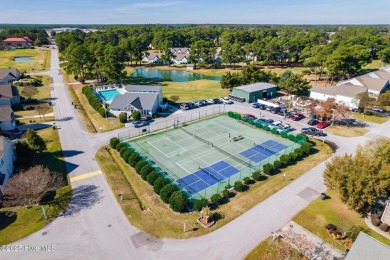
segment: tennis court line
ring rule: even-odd
[[[192,173],[189,171],[184,167],[180,164],[178,163],[180,162],[176,162],[177,165],[188,173]]]
[[[87,173],[74,177],[70,178],[70,182],[74,182],[88,178],[102,174],[102,171],[100,170],[96,171],[93,172]]]

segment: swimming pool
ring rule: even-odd
[[[98,92],[103,99],[107,102],[112,101],[115,97],[116,95],[120,94],[118,90],[114,89],[109,89],[111,90],[106,90],[100,91]]]

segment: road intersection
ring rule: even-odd
[[[59,67],[58,50],[53,48],[50,74],[52,81],[52,96],[55,100],[54,113],[57,121],[67,117],[67,122],[62,122],[59,132],[62,148],[64,152],[67,169],[72,180],[71,184],[74,191],[74,196],[67,210],[59,217],[43,229],[17,242],[12,245],[28,245],[32,246],[55,245],[55,251],[50,252],[40,251],[0,252],[0,259],[187,259],[242,259],[253,247],[290,221],[292,217],[304,208],[322,192],[326,190],[322,180],[322,173],[325,167],[325,162],[318,165],[283,189],[276,193],[241,216],[211,233],[200,237],[185,239],[160,239],[154,238],[142,232],[130,224],[123,213],[103,174],[98,174],[100,170],[94,158],[97,149],[108,143],[110,138],[125,130],[124,129],[98,134],[91,134],[87,133],[76,111],[71,104],[71,99]],[[365,136],[349,138],[338,137],[330,134],[327,138],[338,145],[338,149],[335,154],[353,153],[357,145],[362,144],[370,139],[383,136],[390,137],[389,127],[390,122],[379,125],[370,125],[369,132]],[[230,107],[232,111],[247,113],[259,112],[248,105],[236,104]],[[302,123],[291,122],[294,128]]]

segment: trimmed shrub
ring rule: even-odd
[[[234,118],[234,114],[235,116],[234,112],[230,111],[228,111],[227,115],[232,118]]]
[[[273,164],[274,169],[277,169],[281,167],[281,162],[279,160],[275,160]]]
[[[304,142],[301,146],[302,151],[306,154],[309,154],[311,150],[312,146],[312,144],[308,142]]]
[[[280,161],[282,165],[287,165],[289,163],[290,159],[290,157],[286,154],[282,154],[284,155],[280,156]]]
[[[202,209],[203,208],[207,206],[208,204],[208,200],[204,198],[203,198],[199,200],[196,200],[193,205],[194,210],[197,211],[201,211]]]
[[[276,128],[273,128],[271,131],[272,134],[279,135],[279,133]]]
[[[288,139],[291,141],[295,142],[296,138],[294,135],[290,134],[288,134]]]
[[[153,186],[155,182],[160,176],[157,172],[154,171],[150,172],[147,176],[147,182],[151,185]]]
[[[262,124],[260,122],[256,122],[255,126],[258,128],[262,128]]]
[[[299,154],[295,152],[293,152],[289,154],[291,159],[291,161],[295,161],[299,158]]]
[[[298,156],[299,157],[303,156],[304,153],[302,149],[301,148],[297,148],[294,150],[294,154],[295,152]]]
[[[230,191],[227,189],[226,189],[222,191],[222,197],[225,198],[229,198],[230,196]]]
[[[374,214],[371,214],[371,223],[375,226],[379,226],[381,223],[381,221],[378,215]]]
[[[385,223],[381,223],[379,226],[379,227],[382,231],[387,232],[389,229],[389,225],[388,225]]]
[[[252,118],[248,120],[248,124],[253,125],[254,125],[254,120]]]
[[[169,200],[169,204],[171,209],[176,212],[182,212],[186,209],[188,204],[188,200],[185,195],[184,195],[179,191],[174,191],[170,197]]]
[[[307,141],[308,139],[306,135],[299,133],[301,134],[297,134],[296,137],[296,142],[301,141]]]
[[[143,166],[140,172],[141,174],[141,176],[143,180],[147,180],[147,177],[149,173],[153,171],[153,167],[152,166],[147,164],[148,165]]]
[[[221,204],[223,198],[222,197],[220,194],[215,194],[213,195],[212,195],[210,199],[214,204],[219,205]]]
[[[132,117],[133,123],[135,121],[139,121],[141,118],[141,113],[138,111],[133,111],[132,113]]]
[[[118,143],[115,147],[115,148],[118,152],[122,147],[126,146],[125,143]]]
[[[266,131],[270,131],[271,130],[268,125],[265,125],[263,129]]]
[[[177,191],[176,187],[172,184],[166,184],[160,191],[160,197],[163,202],[168,203],[171,196],[173,192]]]
[[[164,177],[160,176],[154,183],[153,188],[156,194],[160,194],[161,189],[166,185],[168,184],[168,182]]]
[[[116,148],[116,145],[120,143],[119,139],[116,137],[114,137],[110,139],[110,147],[114,149]]]
[[[119,115],[119,119],[120,123],[126,123],[127,121],[127,113],[125,112],[121,112]]]
[[[252,178],[257,181],[261,180],[262,176],[262,175],[260,171],[256,171],[252,173]]]
[[[139,174],[141,174],[141,170],[146,164],[147,166],[147,162],[145,160],[141,160],[137,162],[134,168],[135,168],[136,172]]]
[[[251,179],[248,177],[244,177],[243,179],[243,183],[246,185],[248,185],[250,183]]]
[[[263,167],[263,171],[265,174],[269,174],[271,173],[273,169],[273,165],[269,163],[265,164]]]
[[[141,160],[141,158],[138,154],[134,153],[128,158],[128,164],[132,167],[134,167],[137,163],[137,162]]]
[[[132,150],[131,149],[127,149],[123,154],[122,156],[121,156],[123,160],[125,160],[127,163],[127,158],[132,154],[133,154]]]
[[[239,192],[245,191],[244,190],[244,186],[242,182],[240,181],[238,181],[234,183],[234,190],[238,191]]]
[[[125,146],[123,146],[119,151],[121,158],[123,155],[123,154],[129,149]]]
[[[282,131],[280,134],[281,137],[286,138],[288,137],[288,132],[286,131]]]

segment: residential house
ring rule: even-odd
[[[369,260],[390,259],[390,247],[377,240],[363,232],[360,232],[357,237],[347,255],[346,254],[345,260]]]
[[[3,196],[4,192],[4,188],[8,181],[12,176],[14,171],[14,162],[16,159],[16,157],[14,149],[14,143],[3,136],[0,135],[0,196]]]
[[[336,86],[324,87],[313,86],[310,92],[310,97],[314,99],[321,100],[326,100],[329,98],[334,98],[338,102],[343,102],[347,106],[351,108],[358,108],[360,100],[356,98],[357,94],[362,93],[369,93],[373,97],[377,98],[381,93],[383,93],[390,88],[389,82],[390,78],[390,70],[382,69],[372,72],[347,80],[339,82]]]
[[[11,107],[12,106],[6,105],[4,106],[0,106],[0,132],[5,132],[14,131],[16,127],[16,123],[14,113]]]
[[[17,87],[12,85],[13,84],[3,84],[5,85],[0,85],[0,105],[8,105],[10,106],[21,102],[20,97]]]
[[[189,54],[175,54],[175,57],[170,60],[175,64],[187,64],[189,61]]]
[[[148,117],[152,117],[156,113],[158,109],[162,104],[162,87],[158,86],[136,85],[129,85],[125,87],[126,91],[124,94],[119,94],[115,96],[110,105],[110,112],[117,116],[121,112],[125,112],[131,115],[133,111],[141,111],[141,116]]]
[[[186,47],[180,47],[178,48],[171,48],[171,52],[174,54],[187,54],[187,57],[190,53],[190,48]]]
[[[10,68],[6,69],[4,68],[0,68],[0,84],[6,84],[11,83],[20,79],[21,78],[21,74],[19,70],[15,68]]]
[[[159,53],[145,53],[143,59],[142,57],[142,61],[148,63],[148,64],[152,64],[159,63],[161,59],[161,55],[163,54]]]
[[[7,49],[8,48],[31,48],[31,46],[33,42],[29,37],[25,37],[21,38],[8,38],[3,41],[3,42]]]

